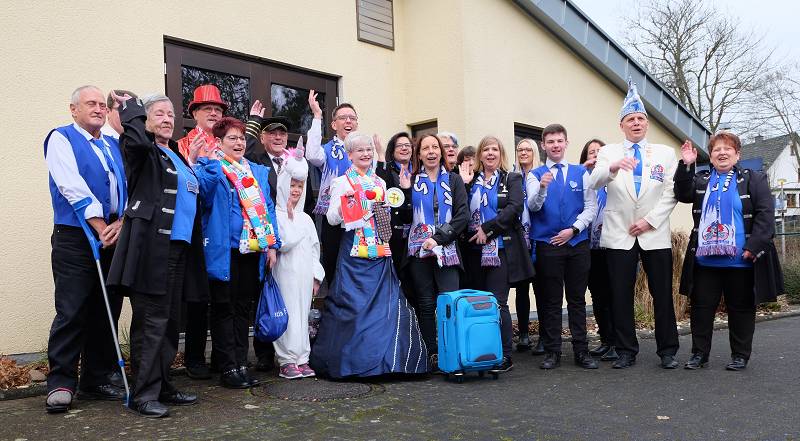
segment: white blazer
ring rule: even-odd
[[[671,248],[671,234],[669,217],[677,202],[674,195],[673,180],[678,162],[673,148],[663,145],[643,142],[639,143],[644,146],[641,151],[643,164],[640,192],[637,198],[635,190],[632,171],[620,170],[612,175],[609,169],[610,164],[627,156],[625,144],[610,144],[602,147],[599,153],[596,165],[591,174],[589,185],[596,189],[607,186],[607,197],[600,246],[604,248],[630,250],[638,238],[628,233],[629,228],[638,220],[643,218],[654,228],[638,236],[639,246],[644,250]]]

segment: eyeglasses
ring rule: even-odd
[[[533,149],[531,148],[520,148],[516,150],[519,152],[533,152]]]
[[[352,150],[352,153],[358,154],[359,155],[367,153],[371,153],[373,149],[371,148],[357,148]]]
[[[232,135],[228,136],[225,136],[225,139],[231,142],[233,142],[240,141],[245,142],[246,140],[245,136],[239,136]]]
[[[453,144],[442,144],[442,147],[445,149],[451,149],[455,148],[455,145]]]
[[[358,121],[358,117],[355,115],[340,115],[335,118],[337,120],[343,120]]]
[[[399,143],[394,145],[396,146],[394,147],[399,148],[411,148],[411,143]]]

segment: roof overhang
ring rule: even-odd
[[[569,0],[513,0],[520,8],[538,21],[591,66],[599,72],[622,91],[624,95],[627,90],[627,79],[630,78],[637,84],[639,93],[645,103],[649,115],[660,123],[672,134],[681,140],[688,139],[703,150],[707,152],[707,144],[711,133],[699,118],[695,116],[684,106],[657,80],[651,75],[582,11]]]

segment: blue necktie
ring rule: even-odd
[[[637,196],[639,195],[641,186],[642,174],[642,159],[640,150],[640,146],[637,144],[633,144],[632,147],[634,151],[634,158],[636,159],[637,163],[633,171],[633,177],[635,189]]]
[[[113,173],[116,179],[118,201],[117,212],[118,218],[122,218],[125,208],[126,188],[126,183],[124,177],[120,171],[119,168],[108,151],[104,142],[100,139],[93,139],[92,143],[100,149],[104,156],[108,167]]]
[[[563,164],[559,163],[557,164],[553,164],[555,165],[553,166],[557,168],[557,172],[555,178],[555,179],[559,185],[563,186],[564,182],[563,168]]]

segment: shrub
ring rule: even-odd
[[[672,295],[676,318],[678,321],[688,318],[689,307],[688,306],[688,297],[681,295],[678,291],[682,267],[689,238],[688,233],[681,231],[676,231],[671,234],[672,240]],[[642,328],[653,328],[654,324],[654,312],[645,272],[640,262],[635,286],[634,297],[634,310],[637,327]]]

